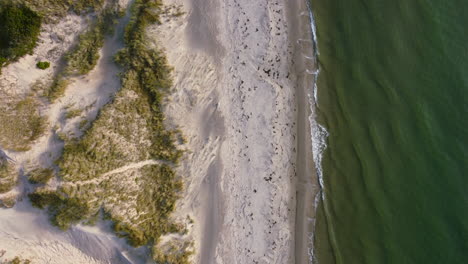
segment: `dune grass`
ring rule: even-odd
[[[17,2],[21,2],[33,9],[44,17],[45,20],[52,23],[64,16],[69,12],[75,12],[79,14],[91,12],[96,12],[102,9],[104,4],[105,0],[16,0]]]
[[[23,259],[17,256],[13,258],[13,259],[6,262],[4,263],[9,264],[32,264],[32,261],[28,259]]]
[[[17,179],[17,174],[10,164],[6,163],[0,165],[0,194],[5,193],[9,191],[16,185]]]
[[[49,191],[45,190],[40,190],[33,193],[29,194],[29,198],[33,206],[42,209],[47,209],[51,217],[51,222],[58,227],[63,230],[67,230],[73,224],[79,223],[81,221],[89,217],[89,207],[86,201],[82,201],[76,198],[68,198],[56,192]]]
[[[181,178],[176,175],[174,170],[183,154],[178,145],[179,139],[183,138],[178,130],[169,130],[165,128],[162,107],[164,97],[168,94],[172,85],[171,70],[164,55],[160,51],[148,48],[145,32],[148,25],[159,22],[158,14],[162,5],[160,1],[148,0],[135,0],[132,9],[132,18],[126,29],[125,36],[125,48],[117,54],[115,60],[123,69],[121,76],[122,88],[115,96],[113,101],[103,108],[96,119],[81,138],[66,143],[61,159],[57,162],[62,185],[55,191],[39,190],[29,195],[33,205],[40,208],[47,208],[51,216],[51,221],[64,230],[72,224],[81,221],[92,221],[100,211],[104,211],[106,216],[114,222],[114,230],[118,236],[127,238],[129,243],[135,247],[147,245],[153,249],[154,259],[160,263],[187,263],[191,253],[189,244],[175,244],[165,250],[157,250],[157,243],[162,235],[170,233],[178,233],[182,234],[186,231],[184,225],[174,222],[171,216],[183,187]],[[145,160],[153,160],[159,163],[110,173],[108,173]]]
[[[38,108],[39,104],[35,98],[29,97],[16,102],[5,100],[0,106],[0,129],[0,145],[2,148],[16,151],[25,151],[30,149],[32,143],[41,136],[43,135],[47,125],[46,119],[40,115]]]
[[[104,46],[104,37],[114,31],[111,30],[117,21],[117,17],[120,15],[117,10],[105,9],[100,13],[91,27],[79,37],[79,41],[75,48],[70,53],[66,55],[67,66],[65,72],[69,75],[77,74],[78,75],[83,75],[89,73],[95,66],[99,58],[99,50]]]
[[[115,8],[110,7],[103,10],[96,15],[97,16],[95,20],[89,28],[79,36],[78,42],[64,57],[66,66],[61,71],[57,73],[50,87],[46,90],[44,94],[50,101],[54,101],[59,98],[62,97],[69,83],[69,78],[75,76],[85,75],[95,68],[100,57],[99,52],[103,48],[105,36],[111,34],[113,26],[117,23],[117,18],[122,14]]]
[[[36,168],[38,169],[34,169],[29,172],[28,173],[28,179],[30,183],[35,184],[46,184],[50,179],[54,177],[54,172],[52,169],[48,168]]]

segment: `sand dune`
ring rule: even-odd
[[[147,257],[148,252],[132,248],[125,241],[112,234],[111,230],[107,223],[97,227],[77,226],[66,232],[61,231],[51,225],[45,212],[32,208],[26,198],[22,194],[24,188],[29,188],[25,176],[20,175],[21,184],[15,189],[1,196],[18,195],[20,200],[14,208],[8,209],[0,209],[0,251],[4,252],[0,257],[0,261],[20,256],[24,259],[29,259],[34,263],[46,263],[69,264],[84,263],[88,264],[97,263],[143,263]],[[117,35],[106,39],[104,46],[100,53],[101,57],[95,69],[85,77],[75,78],[63,97],[43,110],[48,119],[50,129],[33,146],[29,151],[16,153],[12,152],[8,153],[22,171],[26,167],[32,165],[46,167],[51,165],[55,159],[61,155],[63,144],[55,135],[54,127],[61,127],[63,132],[81,133],[76,128],[76,120],[63,121],[66,106],[84,107],[92,105],[86,114],[87,120],[93,120],[100,108],[106,104],[120,87],[120,82],[118,77],[119,69],[112,61],[112,57],[123,45],[121,37],[124,26],[129,16],[123,18],[117,29]],[[48,60],[55,64],[63,53],[67,50],[84,27],[84,23],[77,15],[70,15],[56,25],[46,25],[41,37],[41,42],[36,49],[33,55],[29,55],[10,65],[3,72],[1,82],[2,92],[10,92],[7,87],[16,87],[16,92],[25,92],[32,83],[38,80],[45,80],[51,77],[53,69],[41,72],[35,68],[35,60],[39,58]]]

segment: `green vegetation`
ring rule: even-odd
[[[52,169],[46,168],[43,169],[41,168],[37,169],[35,169],[28,173],[29,175],[28,179],[30,183],[35,184],[45,184],[54,176],[54,172]]]
[[[78,45],[66,56],[67,65],[66,69],[66,73],[70,75],[75,74],[83,75],[89,73],[95,66],[99,58],[99,51],[102,47],[104,43],[104,38],[106,34],[112,33],[112,27],[116,24],[119,14],[115,10],[106,9],[100,14],[91,28],[80,36]]]
[[[113,26],[117,23],[117,19],[120,14],[118,10],[109,8],[104,10],[98,14],[96,20],[87,31],[80,35],[78,43],[65,57],[66,65],[63,71],[55,77],[50,87],[44,94],[52,101],[62,97],[69,83],[68,78],[74,75],[84,75],[90,72],[96,65],[100,57],[99,52],[104,44],[104,39],[107,34],[111,34]]]
[[[77,0],[73,1],[69,1],[72,9],[78,12],[91,11],[95,11],[100,9],[103,5],[105,1],[106,0]]]
[[[36,65],[37,68],[44,70],[50,67],[50,62],[44,61],[39,61]]]
[[[172,85],[170,75],[171,68],[167,64],[165,57],[159,52],[147,48],[144,41],[144,29],[149,22],[157,21],[155,13],[146,9],[158,7],[153,1],[142,1],[152,3],[148,7],[140,1],[136,1],[134,8],[136,14],[127,28],[126,37],[127,47],[117,55],[116,60],[123,65],[126,69],[122,76],[123,89],[116,95],[114,103],[104,108],[92,127],[81,141],[65,148],[61,165],[64,178],[71,181],[87,180],[105,172],[115,169],[131,162],[135,162],[152,158],[158,160],[165,160],[176,164],[183,152],[177,149],[175,140],[179,134],[174,131],[167,131],[163,125],[164,118],[161,107],[163,97],[169,90]],[[137,146],[136,151],[129,153],[127,148],[121,145]],[[100,165],[93,168],[85,168],[82,164],[96,163]],[[108,132],[109,128],[117,133],[113,134]],[[149,139],[144,143],[143,138]],[[116,139],[115,134],[120,136]],[[68,155],[73,158],[67,159]],[[140,95],[136,97],[131,94]]]
[[[22,2],[30,7],[43,16],[47,23],[51,22],[55,22],[59,19],[67,14],[67,12],[72,11],[79,13],[85,13],[94,11],[98,11],[103,8],[104,0],[17,0],[18,2]]]
[[[53,101],[61,97],[65,92],[66,88],[70,82],[66,79],[65,79],[63,75],[59,74],[53,80],[48,90],[44,91],[44,95],[48,97],[51,101]]]
[[[65,116],[67,118],[65,119],[70,119],[80,116],[83,112],[83,110],[81,109],[68,109]]]
[[[46,18],[46,22],[53,22],[54,19],[62,17],[69,11],[74,11],[79,13],[83,12],[100,11],[103,7],[105,0],[65,0],[61,1],[53,0],[22,0],[14,1],[6,0],[0,2],[0,69],[9,62],[14,61],[27,54],[32,52],[35,46],[39,36],[42,22],[42,17]],[[97,61],[95,50],[100,48],[99,43],[102,38],[96,30],[91,30],[95,32],[87,32],[84,37],[85,41],[91,44],[99,44],[95,46],[89,45],[85,45],[79,46],[81,50],[76,52],[76,56],[71,56],[75,59],[79,58],[84,61],[78,62],[81,64],[80,71],[89,71],[92,67],[94,62]],[[98,19],[101,26],[100,32],[104,28],[109,27],[109,18],[112,22],[111,12],[105,11]],[[36,66],[41,69],[46,69],[51,65],[47,62],[40,62]],[[83,54],[83,49],[89,49],[86,54]],[[121,12],[114,8],[114,12]],[[85,55],[85,58],[80,56]]]
[[[7,262],[7,264],[31,264],[32,262],[28,259],[26,259],[24,260],[17,256],[18,257],[16,257],[10,261]]]
[[[11,2],[0,2],[0,68],[9,62],[14,61],[27,54],[32,52],[37,42],[41,26],[41,17],[25,5],[18,4],[14,4]]]
[[[101,27],[93,26],[92,28],[80,36],[78,45],[66,56],[67,66],[67,74],[77,74],[82,75],[86,74],[92,70],[95,66],[99,58],[99,51],[102,47],[104,42],[104,36]]]
[[[44,133],[47,124],[45,119],[40,114],[38,110],[39,104],[34,98],[28,97],[15,103],[7,101],[0,104],[0,145],[5,148],[16,151],[25,151],[30,149],[30,145]]]
[[[170,6],[166,6],[161,10],[161,14],[167,17],[179,17],[185,14],[186,14],[183,10],[183,6],[181,5],[168,5]]]
[[[17,175],[16,172],[8,162],[4,162],[4,163],[0,165],[0,194],[5,193],[11,190],[16,184],[17,179]]]
[[[156,263],[161,264],[190,264],[189,258],[193,253],[190,248],[192,249],[193,243],[185,241],[174,241],[176,242],[171,242],[163,246],[162,249],[158,246],[154,246],[153,251],[153,257]]]
[[[89,208],[86,203],[75,198],[67,198],[62,195],[49,191],[40,190],[33,193],[29,194],[29,198],[33,206],[42,209],[47,209],[51,217],[51,222],[58,227],[63,230],[67,230],[73,224],[79,223],[81,221],[89,217]]]
[[[17,196],[15,194],[11,194],[13,195],[3,196],[0,200],[0,207],[8,208],[12,208],[16,203],[17,199]]]
[[[172,69],[161,52],[148,47],[145,33],[147,25],[159,22],[158,13],[161,6],[160,1],[148,0],[135,0],[132,9],[133,15],[125,33],[125,48],[118,53],[115,59],[123,68],[121,76],[122,88],[115,96],[113,101],[102,109],[96,119],[81,138],[66,141],[62,157],[57,163],[61,180],[61,186],[55,191],[38,190],[30,195],[31,203],[38,208],[47,208],[50,214],[52,223],[64,229],[77,222],[91,222],[101,210],[114,222],[114,230],[119,236],[127,238],[129,243],[134,246],[149,245],[153,250],[154,259],[160,263],[188,263],[191,244],[175,244],[162,251],[157,251],[157,243],[162,235],[170,233],[184,234],[185,228],[170,217],[183,186],[181,179],[176,176],[174,169],[184,152],[178,148],[178,142],[183,138],[178,130],[170,131],[165,128],[162,104],[172,85],[170,74]],[[142,167],[127,168],[127,166],[151,159],[156,162]],[[92,60],[85,59],[76,65],[92,65]],[[68,72],[80,74],[80,69],[88,69],[80,66]],[[99,39],[92,37],[90,43],[99,43]]]
[[[81,131],[82,130],[87,126],[88,122],[88,120],[86,119],[84,119],[80,121],[78,127]]]

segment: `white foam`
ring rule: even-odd
[[[309,239],[308,255],[309,257],[310,263],[316,263],[314,252],[314,233],[310,233],[308,237]],[[318,208],[318,204],[321,199],[321,191],[318,191],[316,195],[314,201],[314,208]],[[316,215],[314,218],[310,219],[312,222],[313,229],[315,230],[316,220]]]
[[[310,24],[313,38],[314,46],[314,53],[318,55],[319,53],[317,38],[316,27],[315,19],[312,10],[312,5],[310,0],[305,0],[307,4],[309,11]]]
[[[317,75],[319,72],[319,70],[312,70],[306,69],[307,74],[313,75]]]
[[[322,192],[322,199],[324,199],[325,192],[323,190],[324,185],[323,182],[323,173],[321,164],[323,156],[323,152],[324,152],[327,146],[326,144],[326,140],[329,134],[327,130],[321,125],[316,121],[316,116],[314,111],[309,118],[311,129],[312,145],[313,157],[319,180],[320,185]],[[309,93],[309,99],[311,104],[311,108],[313,108],[313,103],[315,102],[312,96]]]
[[[329,134],[325,128],[317,122],[316,108],[318,107],[318,95],[317,91],[318,89],[317,84],[318,76],[320,72],[318,61],[319,50],[317,40],[316,26],[314,16],[312,10],[312,5],[309,0],[305,0],[309,10],[310,26],[311,28],[314,53],[314,65],[316,65],[315,72],[307,71],[308,74],[314,74],[312,90],[312,95],[308,93],[310,108],[311,106],[311,114],[309,117],[310,126],[311,130],[312,146],[313,158],[317,174],[319,180],[320,190],[315,198],[314,205],[316,211],[321,197],[324,202],[325,200],[325,195],[323,175],[322,164],[323,153],[327,147],[326,140]],[[309,243],[310,247],[308,252],[309,254],[309,259],[310,263],[316,263],[314,251],[314,238],[316,218],[313,221],[313,233],[310,234],[309,238],[310,242]]]

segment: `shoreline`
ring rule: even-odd
[[[297,114],[296,118],[297,122],[297,136],[296,140],[297,150],[297,157],[296,164],[297,172],[296,195],[295,236],[295,244],[294,251],[296,264],[306,264],[311,263],[313,250],[313,238],[315,226],[316,206],[314,201],[319,191],[317,175],[313,158],[310,119],[312,112],[309,97],[311,93],[314,82],[314,77],[306,71],[316,66],[311,60],[306,58],[315,56],[313,44],[306,41],[297,42],[300,40],[312,40],[312,34],[310,24],[309,10],[306,0],[294,0],[289,4],[290,12],[289,19],[293,29],[290,33],[290,41],[295,44],[294,61],[297,78],[296,95]]]

